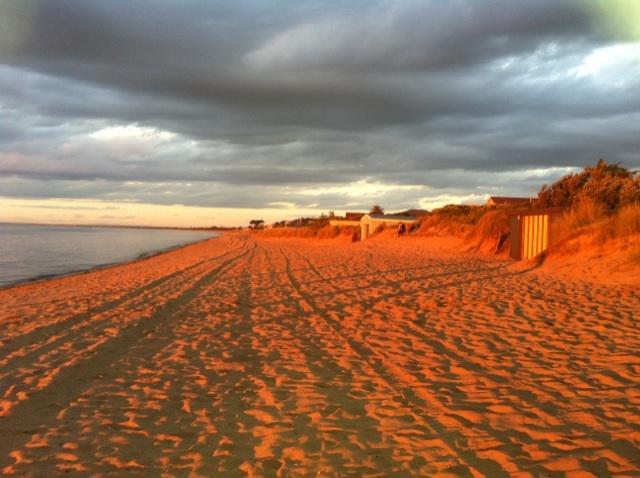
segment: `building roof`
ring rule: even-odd
[[[368,214],[369,217],[373,219],[382,220],[396,221],[400,220],[405,221],[417,221],[416,217],[406,215],[398,214]]]
[[[530,209],[516,210],[508,211],[508,216],[525,216],[542,215],[544,214],[549,215],[557,215],[563,213],[565,209],[558,207],[552,207],[548,208],[542,208]]]
[[[365,214],[366,213],[356,212],[346,212],[345,215],[345,220],[353,220],[357,221],[361,219]]]
[[[417,209],[413,208],[415,209],[410,209],[397,213],[396,215],[408,216],[413,217],[420,217],[425,216],[429,214],[429,211],[422,209]]]
[[[527,204],[532,202],[534,198],[522,197],[508,197],[494,196],[490,196],[487,203],[491,203],[497,205],[514,205]]]

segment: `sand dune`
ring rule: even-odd
[[[10,476],[272,476],[640,476],[640,333],[640,290],[633,286],[608,286],[513,269],[508,262],[441,253],[424,241],[381,240],[355,244],[288,240],[262,240],[239,235],[229,235],[130,264],[0,291],[0,472]]]

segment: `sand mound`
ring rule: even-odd
[[[606,284],[634,284],[640,286],[640,236],[635,236],[610,240],[603,242],[594,235],[583,235],[566,242],[556,247],[552,247],[542,263],[539,272],[563,277],[571,279],[577,279]]]

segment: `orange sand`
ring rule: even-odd
[[[640,291],[633,285],[606,286],[513,268],[507,262],[446,253],[424,240],[374,240],[362,243],[259,239],[233,234],[129,264],[0,291],[0,473],[16,476],[426,476],[637,476],[640,472],[640,332]]]

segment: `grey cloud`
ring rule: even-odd
[[[91,1],[68,0],[52,1],[0,2],[0,113],[6,121],[0,122],[0,197],[80,197],[215,206],[260,207],[273,202],[309,203],[309,199],[290,190],[352,183],[365,178],[391,184],[424,184],[433,193],[477,194],[494,187],[515,193],[528,193],[534,180],[550,180],[562,172],[552,169],[549,177],[530,176],[529,170],[582,166],[600,157],[637,166],[639,145],[634,127],[640,119],[640,67],[631,59],[610,75],[627,73],[622,84],[570,72],[591,52],[614,44],[580,0],[543,0],[336,2],[256,2]],[[132,125],[172,132],[176,136],[154,147],[121,146],[92,140],[90,133],[114,125]],[[399,207],[417,201],[424,192],[400,191],[382,197]],[[343,206],[351,200],[340,194],[325,194],[317,198],[322,208]],[[491,174],[513,171],[513,176],[491,180]]]
[[[588,36],[594,33],[591,19],[581,4],[574,1],[537,0],[533,1],[494,0],[490,2],[411,2],[404,4],[391,3],[384,7],[377,6],[351,16],[337,15],[300,24],[277,34],[267,42],[245,56],[245,61],[256,68],[269,70],[284,68],[302,69],[306,68],[359,69],[405,69],[430,70],[455,67],[526,50],[546,39]]]

